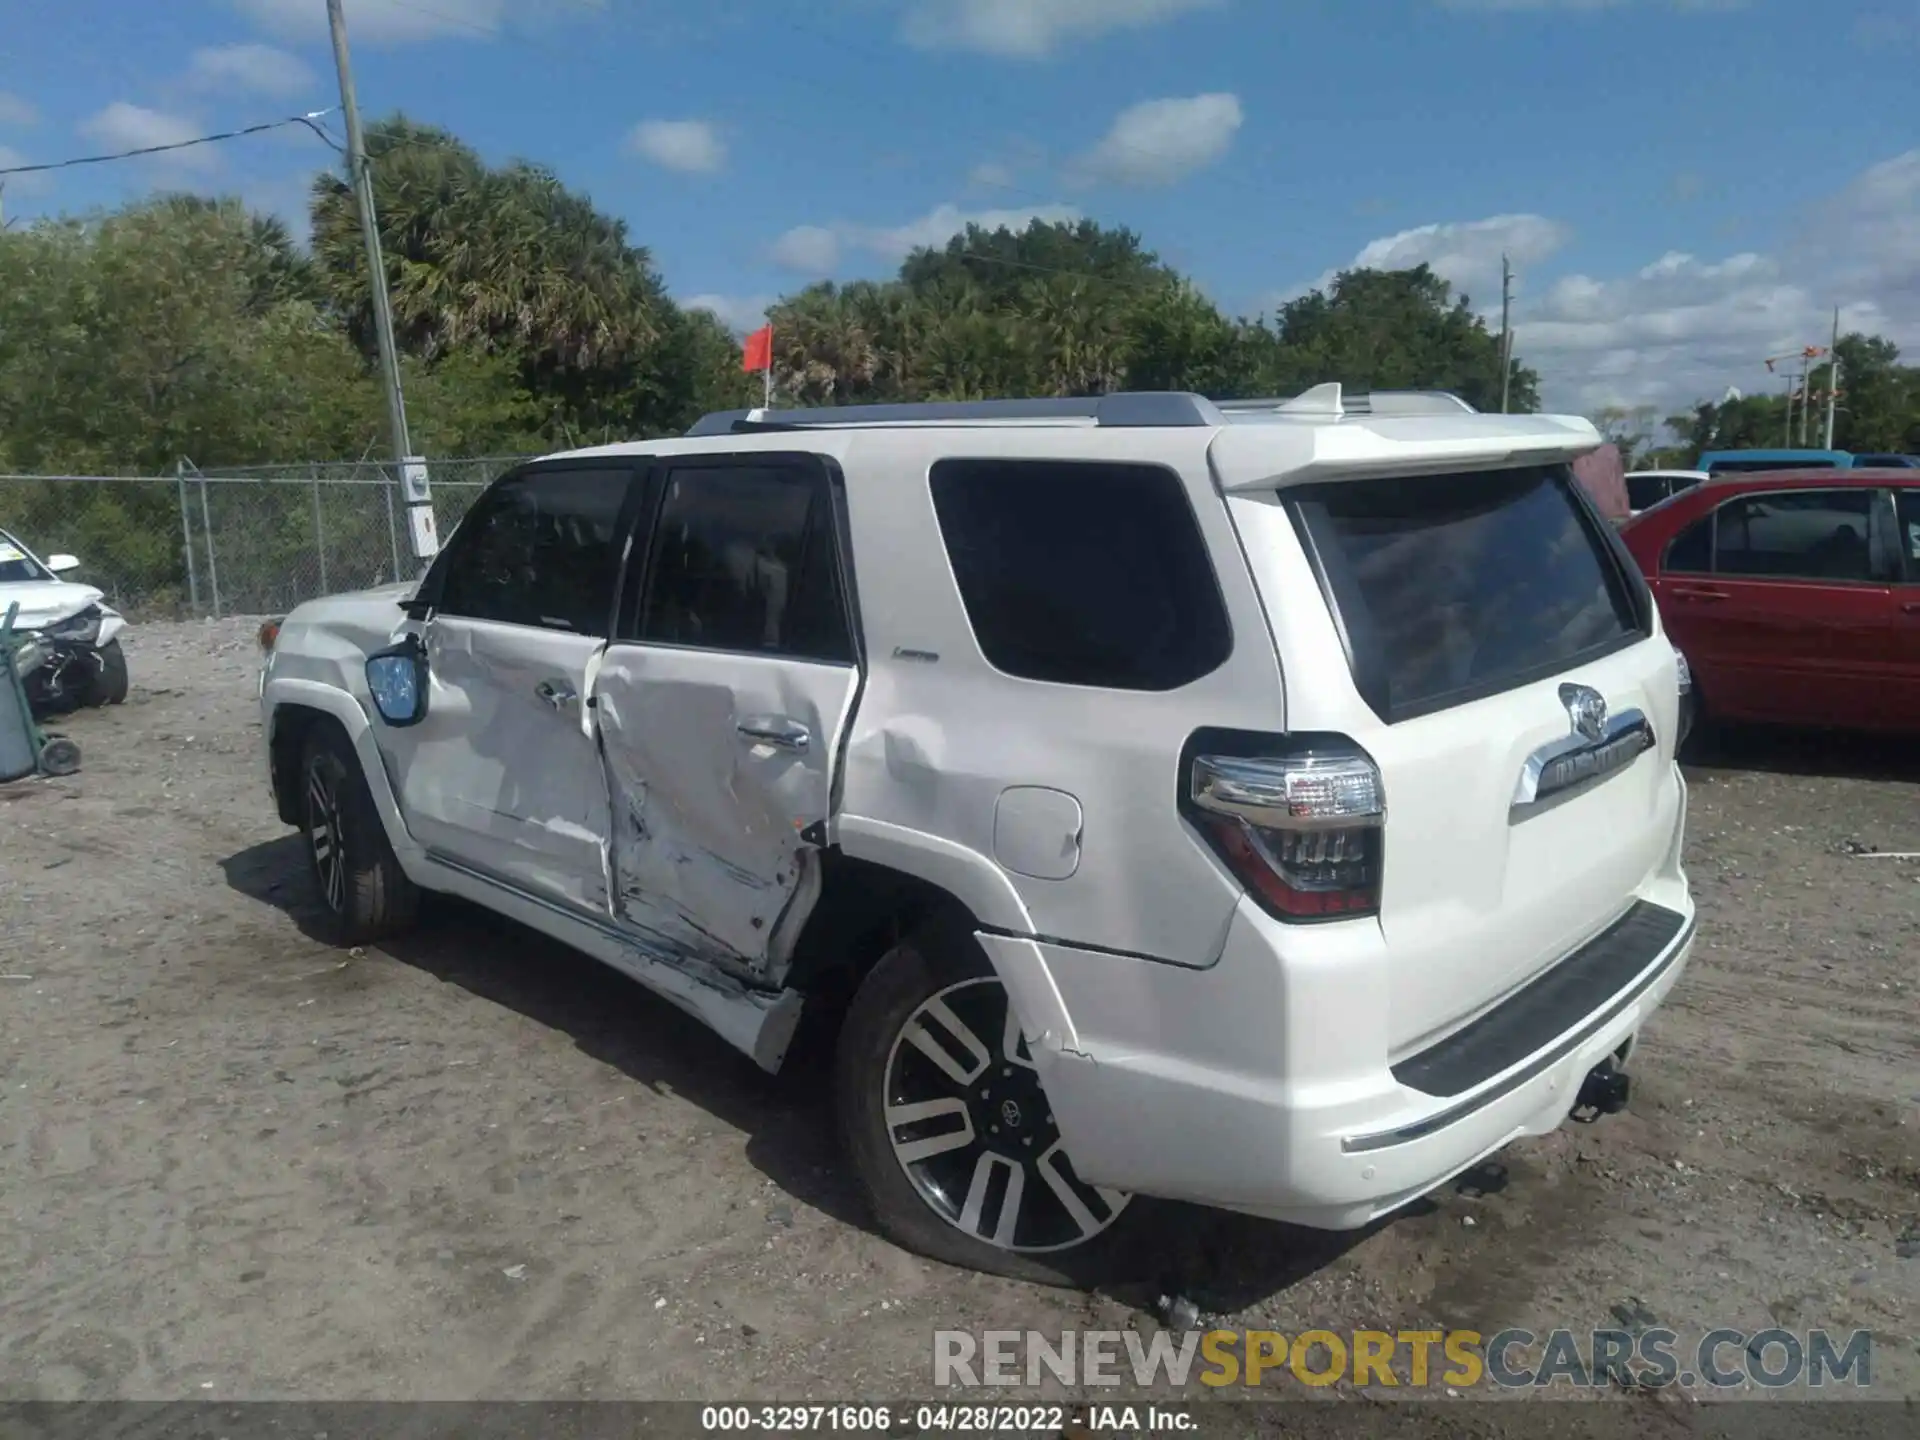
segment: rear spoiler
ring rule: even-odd
[[[1226,493],[1266,490],[1310,483],[1571,463],[1603,444],[1595,426],[1580,416],[1459,414],[1351,419],[1336,425],[1231,425],[1217,433],[1208,452],[1220,487]]]

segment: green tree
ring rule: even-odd
[[[1501,400],[1501,343],[1472,311],[1467,295],[1454,296],[1450,284],[1423,265],[1399,271],[1356,270],[1339,273],[1326,290],[1315,290],[1284,305],[1278,316],[1279,348],[1276,368],[1290,388],[1336,380],[1348,386],[1371,388],[1434,388],[1452,391],[1480,410],[1498,411]],[[1512,366],[1509,405],[1516,413],[1538,409],[1538,376],[1516,360]]]
[[[544,406],[551,429],[575,439],[606,438],[655,429],[665,422],[680,381],[661,370],[662,342],[678,317],[645,249],[630,243],[624,223],[604,214],[542,167],[518,161],[494,169],[450,133],[396,116],[370,127],[367,142],[398,343],[405,352],[430,362],[462,351],[508,356],[519,368],[524,389]],[[326,293],[362,352],[372,354],[371,298],[357,209],[343,179],[325,172],[314,179],[312,202],[314,252]]]
[[[1898,346],[1883,337],[1854,333],[1844,336],[1836,346],[1840,362],[1840,392],[1836,405],[1834,442],[1837,448],[1868,453],[1903,453],[1920,449],[1920,369],[1900,364]],[[1824,439],[1824,420],[1819,408],[1831,383],[1831,367],[1823,364],[1811,373],[1807,387],[1817,397],[1814,420]]]
[[[1653,437],[1660,425],[1658,406],[1643,405],[1634,407],[1612,406],[1603,408],[1593,419],[1603,438],[1617,447],[1624,469],[1651,468],[1646,462],[1651,452]]]

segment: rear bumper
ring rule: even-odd
[[[1237,913],[1222,959],[1208,970],[1192,970],[1005,936],[982,936],[1026,1024],[1051,1105],[1078,1172],[1090,1182],[1328,1229],[1355,1229],[1416,1199],[1519,1137],[1550,1132],[1566,1120],[1587,1073],[1605,1060],[1625,1057],[1646,1020],[1678,980],[1691,954],[1696,915],[1678,859],[1676,852],[1628,903],[1620,919],[1472,1025],[1413,1056],[1390,1062],[1384,976],[1370,927],[1317,927],[1310,944],[1248,903]]]

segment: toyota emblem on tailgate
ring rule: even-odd
[[[1590,742],[1598,743],[1608,722],[1608,708],[1605,698],[1596,690],[1588,686],[1573,684],[1564,684],[1559,687],[1559,696],[1566,709],[1572,729]]]

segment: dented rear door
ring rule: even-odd
[[[857,698],[861,677],[842,544],[842,502],[834,472],[816,456],[753,454],[664,461],[654,476],[655,518],[642,562],[632,566],[616,630],[595,680],[593,697],[611,803],[608,866],[614,918],[644,950],[691,968],[716,967],[759,982],[776,984],[819,889],[819,860],[834,803],[841,742]]]

